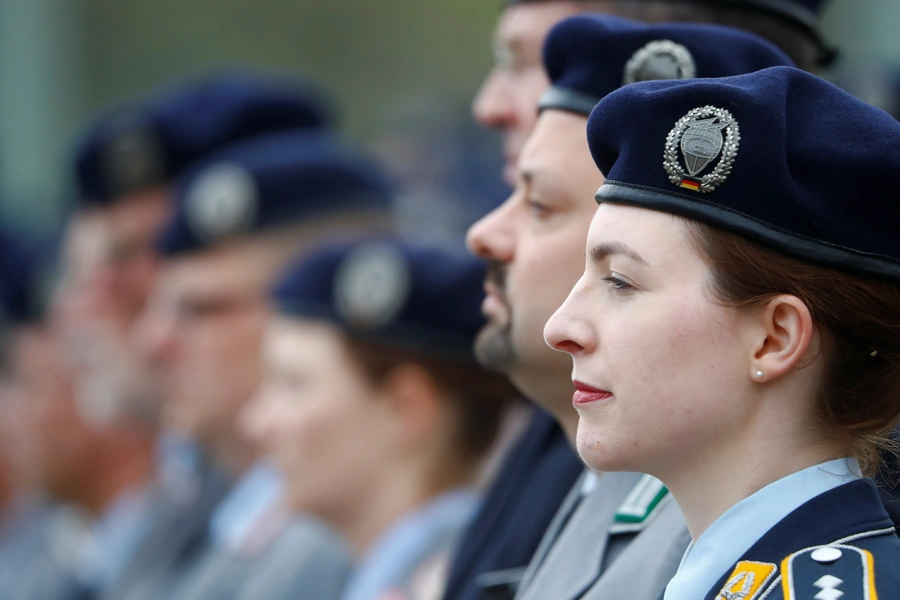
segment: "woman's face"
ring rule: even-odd
[[[572,400],[580,416],[577,438],[578,451],[589,466],[599,470],[632,470],[662,476],[685,461],[697,460],[739,434],[742,419],[750,408],[750,327],[744,312],[716,305],[709,289],[709,270],[691,243],[686,223],[668,214],[624,206],[602,204],[594,216],[587,240],[585,273],[546,326],[545,338],[552,347],[570,353],[574,360],[573,378],[577,389]]]
[[[355,510],[356,505],[366,500],[373,473],[380,473],[388,455],[388,415],[378,397],[378,391],[347,353],[344,336],[338,329],[326,323],[305,320],[278,318],[273,320],[265,336],[263,346],[264,380],[242,417],[245,429],[286,476],[291,504],[295,509],[313,512],[329,520],[334,520]]]

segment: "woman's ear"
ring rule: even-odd
[[[758,382],[770,381],[783,375],[799,365],[803,366],[803,360],[812,344],[814,329],[810,312],[805,303],[795,296],[782,294],[774,297],[755,315],[758,334],[751,359],[751,377]]]
[[[383,380],[381,385],[383,401],[393,423],[391,439],[400,451],[419,450],[437,434],[440,424],[443,401],[441,391],[432,376],[423,367],[411,362],[405,362],[394,367]]]

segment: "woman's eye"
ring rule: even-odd
[[[633,285],[624,279],[614,275],[601,278],[606,283],[608,288],[612,291],[619,292],[626,292],[634,289]]]

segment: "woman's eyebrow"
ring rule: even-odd
[[[624,244],[616,242],[598,244],[592,247],[590,251],[590,257],[593,262],[598,263],[602,262],[611,255],[622,255],[642,265],[649,266],[649,264],[636,252]]]

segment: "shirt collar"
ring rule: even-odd
[[[341,600],[359,600],[377,598],[388,589],[403,585],[403,580],[412,568],[428,559],[436,544],[445,540],[450,536],[461,533],[476,511],[479,504],[478,496],[471,491],[460,489],[443,494],[421,507],[402,517],[389,526],[374,542],[354,570],[341,595]]]
[[[87,527],[80,552],[77,579],[99,591],[110,586],[134,553],[149,527],[154,510],[154,495],[149,487],[140,487],[123,492],[97,520]]]
[[[222,501],[216,506],[210,519],[210,537],[216,545],[231,550],[242,547],[247,536],[251,534],[257,521],[266,516],[281,505],[283,498],[284,482],[280,472],[267,462],[259,461],[246,471]]]
[[[844,458],[818,464],[789,475],[770,484],[734,505],[721,516],[695,541],[690,544],[675,575],[666,588],[664,600],[693,600],[704,598],[724,573],[731,569],[744,553],[768,531],[792,512],[808,501],[817,496],[860,477],[858,465],[854,459]]]

